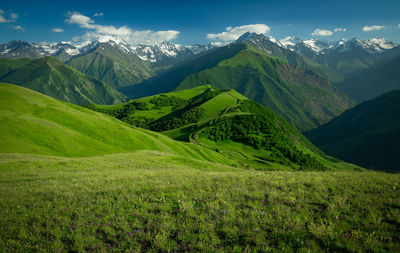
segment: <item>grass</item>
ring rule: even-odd
[[[194,160],[156,151],[137,151],[132,153],[83,158],[65,158],[19,154],[0,154],[0,250],[10,252],[33,251],[187,251],[240,252],[272,251],[279,252],[352,251],[365,252],[398,252],[400,248],[400,175],[371,172],[289,172],[285,171],[267,172],[241,169]]]
[[[38,154],[72,157],[92,156],[97,155],[128,152],[139,150],[154,150],[173,153],[192,158],[230,164],[231,162],[217,153],[193,144],[175,141],[161,134],[130,126],[107,115],[47,97],[39,93],[17,86],[6,84],[0,84],[0,93],[1,97],[0,104],[0,119],[2,123],[0,127],[0,152]]]

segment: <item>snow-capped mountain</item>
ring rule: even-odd
[[[194,45],[186,46],[172,43],[168,42],[161,42],[163,43],[152,45],[145,45],[131,46],[130,48],[134,54],[144,61],[148,61],[152,63],[163,63],[170,62],[176,60],[183,60],[188,58],[208,51],[216,47],[209,44],[210,45]]]
[[[355,38],[348,40],[343,38],[337,41],[321,40],[315,39],[303,40],[297,37],[290,36],[280,40],[270,36],[266,36],[262,34],[251,33],[247,32],[236,40],[237,43],[244,42],[248,42],[260,49],[270,53],[277,50],[276,47],[280,47],[311,58],[316,55],[326,55],[337,52],[343,52],[356,49],[362,50],[371,54],[380,54],[399,46],[399,45],[387,40],[383,38],[374,38],[366,40],[362,40]]]
[[[371,54],[379,54],[399,46],[396,44],[383,38],[374,38],[363,41],[357,38],[355,38],[348,40],[344,38],[337,41],[320,40],[314,39],[306,40],[302,40],[298,38],[292,37],[288,37],[279,41],[285,48],[307,56],[311,51],[319,55],[328,54],[334,52],[343,52],[354,49],[359,49],[364,50]]]
[[[117,49],[123,53],[139,57],[142,61],[146,61],[158,65],[168,65],[211,50],[217,47],[210,44],[208,45],[181,45],[168,42],[152,45],[131,45],[119,38],[110,36],[103,36],[93,41],[86,41],[78,44],[78,43],[67,42],[51,43],[43,42],[38,44],[22,41],[13,41],[0,45],[0,57],[7,58],[38,58],[46,56],[54,56],[65,62],[76,56],[87,54],[102,45],[107,44]]]
[[[7,58],[39,58],[43,56],[45,56],[45,52],[40,48],[38,44],[30,43],[20,40],[16,40],[0,45],[0,57]]]
[[[354,39],[346,40],[343,39],[337,43],[331,50],[334,50],[342,52],[357,48],[366,50],[368,52],[372,54],[379,54],[391,49],[392,49],[398,46],[398,45],[394,43],[383,38],[374,38],[366,40],[363,41],[357,38],[352,38]]]
[[[55,56],[64,61],[68,60],[72,57],[81,53],[78,48],[74,46],[69,42],[49,43],[43,42],[38,44],[24,41],[20,40],[16,40],[0,45],[0,57],[7,58],[34,58],[32,59],[40,58],[46,56]]]

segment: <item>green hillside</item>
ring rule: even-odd
[[[385,93],[396,89],[400,89],[400,57],[395,58],[365,70],[354,73],[348,77],[342,82],[336,85],[353,99],[359,103],[379,96]]]
[[[80,105],[92,103],[103,104],[110,104],[119,103],[125,98],[122,94],[97,79],[83,74],[53,57],[46,57],[35,60],[23,59],[16,60],[6,59],[0,59],[0,82],[16,84],[42,93],[55,98],[71,103]]]
[[[221,90],[209,85],[199,86],[199,87],[132,100],[124,104],[111,106],[87,105],[90,109],[108,114],[130,124],[162,133],[177,140],[191,142],[218,152],[229,158],[238,162],[242,167],[265,168],[269,169],[274,168],[274,164],[281,164],[280,168],[307,169],[318,169],[339,168],[346,165],[333,161],[316,148],[292,126],[274,112],[261,105],[251,101],[242,95],[231,89]]]
[[[396,172],[400,172],[400,91],[396,90],[369,101],[363,103],[353,108],[348,110],[341,115],[322,126],[307,133],[310,140],[328,154],[337,157],[346,161],[355,163],[370,169],[382,170]]]
[[[145,130],[132,127],[106,115],[53,99],[36,92],[16,86],[7,84],[0,84],[0,119],[2,123],[0,127],[0,152],[13,153],[22,153],[74,157],[129,152],[137,150],[152,150],[168,152],[187,157],[224,163],[228,163],[222,156],[209,150],[193,144],[181,143],[159,134]]]
[[[150,81],[146,84],[126,88],[120,90],[129,96],[141,95],[140,91],[148,91],[144,95],[196,87],[205,84],[210,84],[221,89],[234,89],[247,97],[268,107],[282,116],[302,131],[311,129],[325,123],[354,104],[350,99],[329,82],[310,71],[291,65],[268,54],[255,49],[248,45],[239,43],[226,46],[183,66]]]
[[[127,54],[106,43],[102,43],[94,50],[81,56],[75,57],[67,63],[71,66],[86,74],[93,76],[110,85],[115,88],[123,87],[137,83],[154,75],[153,71],[149,63],[142,61],[136,56]]]

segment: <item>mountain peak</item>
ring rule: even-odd
[[[267,37],[262,34],[260,34],[247,32],[243,34],[235,41],[238,42],[249,42],[247,41],[255,40],[266,39]]]

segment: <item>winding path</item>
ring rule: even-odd
[[[197,139],[198,134],[203,130],[201,129],[199,129],[199,130],[191,134],[189,138],[192,143],[199,145],[212,150],[215,151],[217,151],[217,149],[209,147],[199,142]],[[229,113],[231,109],[239,103],[240,99],[234,96],[229,92],[228,94],[234,98],[236,99],[235,103],[230,105],[223,110],[221,114],[215,118],[219,118]],[[238,151],[235,151],[245,158],[248,159],[248,157],[242,153]]]

